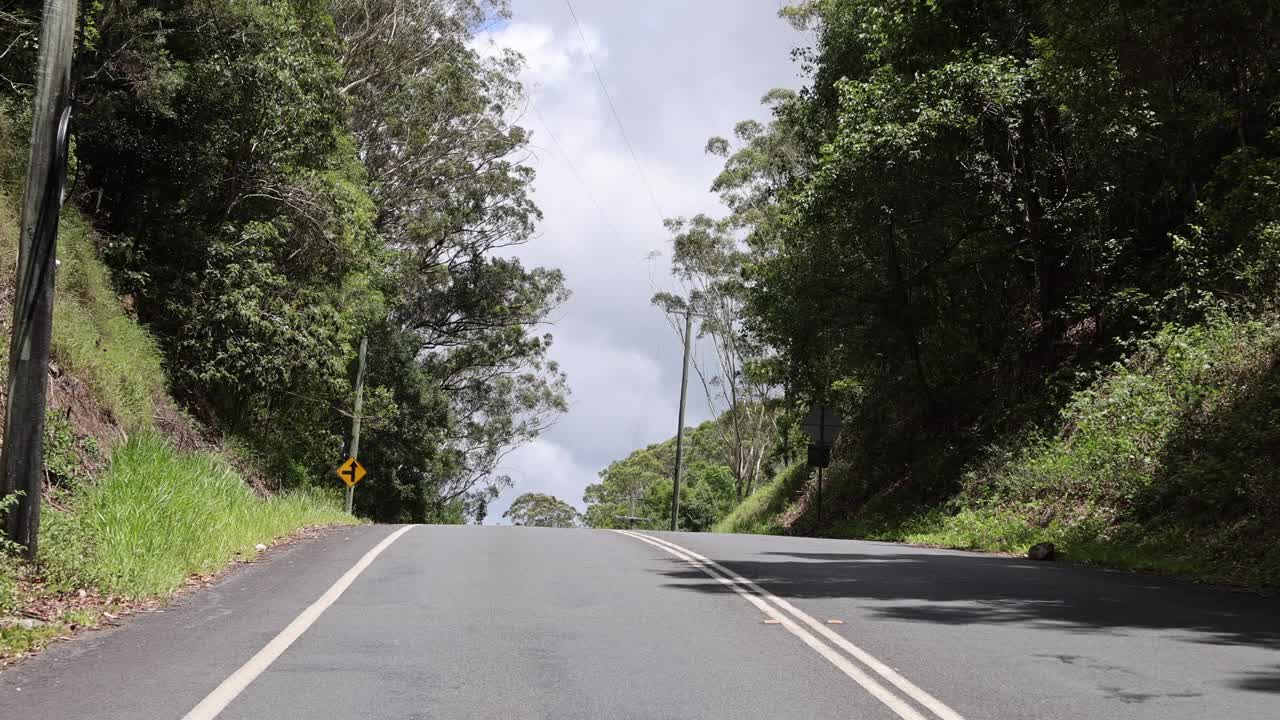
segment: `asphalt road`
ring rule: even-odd
[[[1280,602],[1251,595],[1065,565],[875,543],[772,537],[647,533],[648,540],[609,531],[416,526],[384,544],[400,527],[369,526],[342,530],[278,551],[166,609],[63,644],[0,674],[0,719],[141,718],[212,717],[251,720],[307,718],[812,718],[921,719],[1037,718],[1280,719]]]

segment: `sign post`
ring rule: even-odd
[[[831,445],[842,424],[840,419],[829,405],[815,403],[802,422],[802,429],[812,442],[808,447],[808,465],[818,469],[816,507],[818,524],[822,523],[822,496],[823,470],[829,466],[831,457]]]
[[[347,485],[345,504],[346,512],[350,514],[353,510],[353,504],[354,486],[364,474],[364,469],[356,460],[359,451],[362,416],[363,390],[366,362],[367,338],[361,337],[358,355],[358,365],[355,388],[354,411],[352,417],[352,436],[349,459],[342,467],[347,468],[351,463],[355,463],[355,468],[359,470],[358,477],[353,472],[351,481],[342,476]],[[340,468],[339,474],[343,475]]]

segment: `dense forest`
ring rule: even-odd
[[[566,406],[566,378],[547,356],[551,339],[537,328],[568,295],[558,270],[524,267],[506,251],[530,240],[541,214],[529,198],[533,172],[519,160],[530,136],[513,122],[523,91],[515,77],[523,61],[513,53],[482,57],[473,47],[477,31],[509,12],[503,0],[178,0],[108,0],[81,4],[74,74],[73,155],[67,204],[89,224],[92,248],[109,269],[112,288],[161,349],[168,388],[181,406],[215,435],[235,441],[268,485],[285,489],[334,484],[333,469],[347,451],[357,347],[367,337],[369,365],[359,458],[374,471],[356,492],[356,513],[382,521],[479,521],[507,479],[495,470],[501,454],[533,437]],[[21,196],[21,144],[29,129],[41,2],[0,2],[0,110],[12,153],[1,166],[10,196]]]
[[[706,146],[725,163],[713,186],[729,212],[672,221],[675,271],[704,320],[697,333],[731,352],[714,370],[713,386],[760,386],[719,410],[767,407],[785,434],[811,401],[831,402],[846,419],[832,469],[827,518],[819,525],[812,511],[812,481],[768,483],[764,492],[788,494],[751,504],[774,509],[763,530],[894,538],[1019,551],[1038,539],[1053,539],[1077,557],[1255,581],[1279,579],[1280,484],[1280,330],[1275,313],[1280,277],[1280,24],[1268,0],[1229,2],[890,2],[815,0],[791,5],[782,15],[815,39],[794,55],[807,80],[802,91],[768,93],[769,123],[746,121]],[[776,431],[762,465],[776,472],[786,445]],[[733,468],[732,446],[714,464]]]

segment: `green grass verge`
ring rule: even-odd
[[[77,211],[65,212],[60,226],[59,255],[53,338],[53,356],[64,368],[89,385],[96,399],[130,432],[152,427],[154,399],[164,394],[167,386],[160,349],[149,333],[126,314],[110,283],[108,271],[98,257],[91,228]]]
[[[62,589],[92,584],[110,593],[133,598],[162,595],[176,590],[189,575],[214,572],[237,557],[252,557],[256,543],[267,543],[305,526],[354,522],[354,518],[342,512],[339,494],[314,490],[293,492],[266,499],[256,496],[226,460],[213,454],[181,454],[159,435],[146,433],[135,436],[113,453],[109,470],[95,483],[86,485],[75,501],[72,513],[49,512],[41,558],[51,584]]]
[[[1063,559],[1109,567],[1146,571],[1258,588],[1280,587],[1280,319],[1271,314],[1244,320],[1215,315],[1200,325],[1168,328],[1135,346],[1131,356],[1096,376],[1064,406],[1055,429],[1034,432],[1009,446],[993,448],[963,476],[963,489],[944,504],[920,507],[892,488],[862,500],[839,521],[821,528],[821,535],[911,543],[959,549],[1022,554],[1034,543],[1052,542]],[[718,532],[775,534],[783,531],[778,520],[808,476],[803,467],[792,467],[745,500],[713,528]],[[846,478],[834,477],[833,490]]]
[[[0,626],[0,660],[28,652],[34,649],[41,648],[68,631],[68,625],[58,622],[30,628],[18,626]]]
[[[1198,326],[1167,328],[1074,395],[1061,414],[1057,432],[1033,435],[1014,448],[995,449],[966,476],[964,490],[943,508],[903,508],[889,496],[873,498],[854,518],[833,529],[839,536],[911,542],[955,548],[1021,553],[1036,542],[1053,542],[1065,559],[1114,567],[1158,572],[1255,587],[1280,586],[1280,343],[1280,321],[1272,315],[1245,321],[1217,316]]]
[[[128,315],[111,287],[108,270],[97,256],[93,233],[87,221],[70,207],[63,215],[60,225],[52,346],[53,361],[88,385],[99,403],[129,432],[152,427],[154,399],[164,394],[167,386],[160,350],[151,335]],[[11,286],[16,273],[18,225],[16,203],[0,190],[0,288]],[[0,333],[0,351],[7,360],[10,339],[6,333]]]
[[[895,521],[859,519],[839,526],[832,531],[837,537],[899,542],[943,548],[1023,555],[1033,543],[1053,542],[1060,559],[1105,567],[1157,573],[1216,583],[1262,588],[1280,585],[1280,550],[1268,543],[1259,543],[1248,523],[1225,523],[1210,527],[1189,527],[1170,524],[1146,525],[1134,522],[1108,524],[1096,519],[1069,524],[1055,520],[1043,528],[1014,513],[986,508],[966,508],[952,515],[938,509]]]
[[[40,568],[17,562],[11,548],[0,547],[0,617],[10,614],[34,598],[22,594],[54,593],[96,587],[105,595],[135,598],[164,596],[180,586],[189,575],[214,572],[234,559],[252,557],[256,543],[267,543],[309,525],[355,523],[355,519],[341,511],[341,495],[307,490],[266,499],[256,496],[228,462],[215,454],[182,454],[153,431],[154,403],[166,393],[167,382],[159,349],[150,334],[132,319],[111,286],[109,272],[98,256],[92,227],[74,208],[66,209],[60,223],[52,360],[87,386],[93,397],[133,439],[112,451],[109,469],[97,479],[84,476],[73,448],[93,448],[93,454],[110,451],[53,412],[46,433],[46,465],[59,480],[57,499],[67,513],[46,505],[42,519]],[[16,272],[18,228],[17,183],[21,158],[7,109],[0,100],[0,290],[11,286]],[[94,624],[93,609],[70,611],[48,624],[27,629],[12,623],[0,624],[0,661],[41,646],[79,626]],[[9,336],[0,332],[0,357],[7,359]],[[45,580],[23,586],[21,578]]]
[[[724,533],[777,534],[783,532],[777,518],[790,504],[809,477],[808,468],[802,463],[787,467],[771,481],[756,490],[713,526],[712,532]]]

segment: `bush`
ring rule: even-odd
[[[1126,568],[1158,571],[1259,586],[1280,584],[1280,322],[1274,317],[1240,321],[1217,315],[1199,326],[1166,328],[1074,395],[1060,414],[1059,432],[1035,435],[1012,447],[990,449],[984,462],[968,471],[964,490],[944,506],[917,510],[886,502],[866,504],[855,518],[837,529],[839,535],[1021,554],[1033,543],[1049,541],[1068,559]]]
[[[130,432],[152,427],[154,399],[165,393],[167,384],[160,351],[155,341],[145,329],[126,314],[111,286],[107,270],[97,255],[92,231],[85,220],[75,211],[67,211],[60,225],[58,273],[54,323],[53,352],[55,359],[89,385],[95,397]]]
[[[786,467],[768,483],[762,486],[744,500],[712,528],[713,532],[732,533],[776,534],[783,531],[777,517],[785,510],[809,479],[810,470],[803,462]]]
[[[1275,426],[1264,421],[1252,413],[1222,424],[1223,410],[1260,392],[1269,396],[1264,403],[1280,409],[1280,395],[1266,388],[1267,378],[1280,354],[1280,322],[1235,321],[1219,316],[1200,326],[1167,328],[1074,397],[1062,412],[1059,434],[1035,439],[1008,463],[973,475],[962,503],[1015,511],[1043,528],[1054,520],[1075,525],[1092,516],[1107,522],[1151,516],[1185,499],[1173,496],[1201,491],[1221,494],[1222,488],[1234,488],[1237,481],[1218,464],[1225,459],[1218,453],[1198,453],[1171,464],[1172,456],[1191,443],[1212,442],[1214,438],[1245,436],[1253,440],[1233,451],[1263,458]]]
[[[17,607],[18,579],[21,571],[21,567],[17,559],[17,554],[21,547],[0,536],[0,615],[6,615]],[[7,495],[0,498],[0,517],[16,504],[18,495]]]
[[[41,558],[51,582],[66,588],[82,585],[96,585],[108,592],[131,597],[160,595],[176,589],[188,575],[215,572],[237,556],[252,557],[255,544],[284,536],[304,526],[351,522],[352,518],[341,511],[340,496],[316,491],[297,492],[264,499],[256,496],[224,458],[209,454],[183,455],[155,433],[138,434],[113,454],[110,467],[98,483],[85,487],[75,500],[73,514],[51,512]]]

